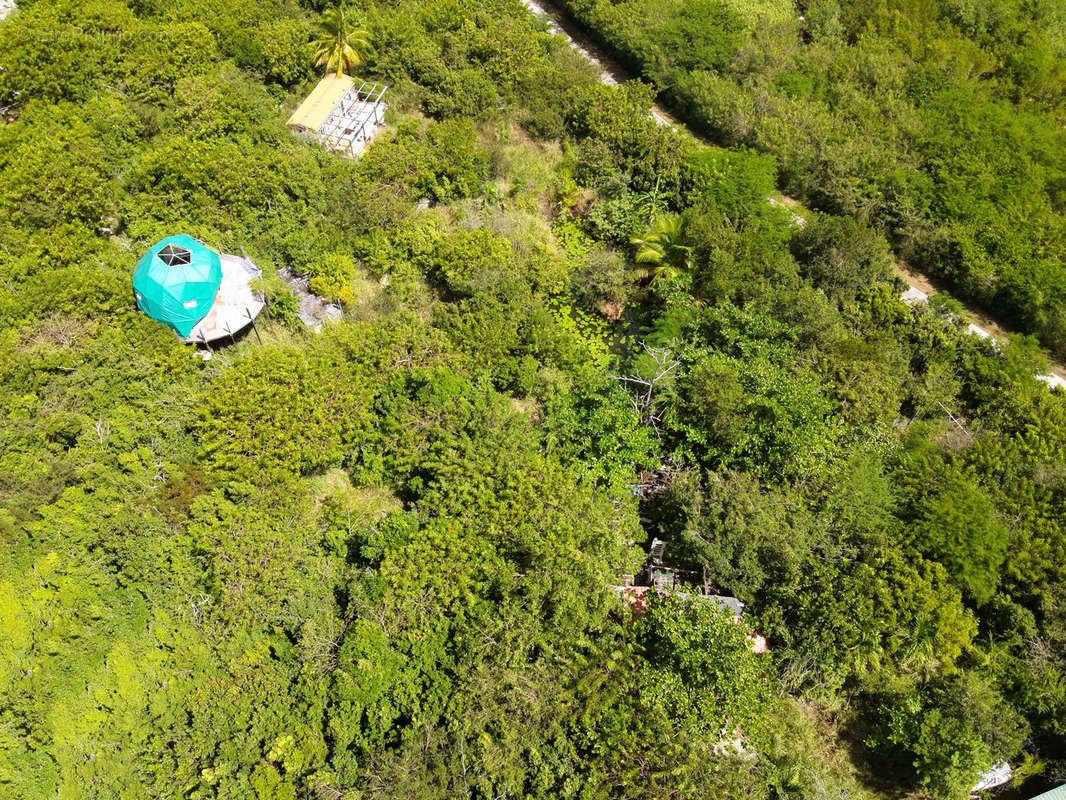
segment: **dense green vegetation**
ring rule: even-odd
[[[1013,326],[1036,335],[1060,356],[1066,355],[1066,133],[1066,5],[1051,0],[737,0],[565,0],[562,4],[617,58],[649,82],[680,115],[721,144],[746,146],[776,156],[783,188],[824,211],[852,216],[883,231],[901,257]]]
[[[1001,348],[966,334],[951,313],[901,303],[885,233],[835,194],[822,169],[754,139],[755,149],[714,150],[649,119],[650,88],[600,86],[594,69],[512,0],[401,0],[348,6],[345,24],[368,34],[359,73],[391,84],[389,126],[357,162],[335,157],[283,127],[288,112],[312,85],[322,3],[37,0],[0,25],[0,284],[0,795],[15,798],[499,798],[876,798],[912,791],[958,799],[998,759],[1052,780],[1066,775],[1066,399],[1037,381],[1041,350],[1024,336]],[[967,254],[972,231],[1045,232],[1029,262],[1001,262],[1019,282],[1054,280],[1055,214],[1011,182],[1028,170],[1052,170],[1058,152],[1024,153],[1048,140],[1059,34],[1037,5],[1025,6],[1033,51],[1050,63],[1031,111],[1011,108],[1010,86],[1037,93],[1040,60],[1003,60],[989,96],[950,71],[925,106],[905,106],[914,131],[941,129],[937,102],[996,118],[1022,142],[993,160],[970,153],[1004,187],[979,200],[971,216],[940,208],[954,173],[848,161],[860,207],[894,174],[899,200],[926,203],[891,244],[928,235]],[[896,79],[869,59],[902,60],[879,6],[808,9],[828,83],[797,67],[786,81],[773,59],[808,58],[798,42],[778,55],[752,33],[792,25],[791,8],[708,3],[649,5],[643,24],[649,66],[740,99],[731,70],[746,52],[751,80],[783,84],[758,103],[873,102],[848,81]],[[263,266],[271,320],[207,361],[135,309],[129,279],[138,256],[162,235],[180,230],[232,252],[243,246]],[[666,593],[635,617],[612,587],[637,570],[652,536],[668,541],[670,561],[748,603],[740,626],[703,600]],[[832,129],[829,107],[818,115],[765,116],[759,135],[803,138],[818,119],[845,145],[895,159],[891,135]],[[301,324],[280,267],[308,276],[312,290],[345,304],[345,318],[315,334]],[[824,211],[799,230],[767,198],[778,181],[825,194]],[[744,639],[757,628],[774,650],[758,657]],[[995,31],[989,7],[957,8]]]

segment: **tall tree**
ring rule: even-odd
[[[683,220],[678,214],[664,214],[656,217],[642,237],[634,237],[629,242],[637,249],[634,258],[637,265],[632,274],[639,280],[649,280],[656,281],[661,278],[674,278],[690,271],[692,264],[690,247],[685,244],[686,239]]]
[[[326,72],[335,71],[338,77],[346,72],[350,74],[355,66],[363,62],[363,53],[370,48],[369,31],[350,27],[341,8],[326,10],[318,24],[318,35],[314,42],[315,50],[315,66],[326,66]]]

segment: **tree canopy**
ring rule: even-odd
[[[1035,378],[1061,344],[1063,18],[1055,3],[898,0],[790,2],[574,0],[566,8],[641,79],[617,86],[516,0],[401,0],[343,6],[263,0],[154,2],[35,0],[0,22],[0,734],[0,795],[15,798],[664,798],[962,798],[993,762],[1010,761],[1026,790],[1066,776],[1066,397]],[[257,261],[268,308],[254,332],[201,352],[137,310],[129,281],[149,245],[178,231]],[[344,159],[285,129],[287,115],[313,88],[318,65],[390,86],[386,124],[357,160]],[[997,342],[970,336],[952,304],[907,305],[892,268],[903,258],[1030,335]],[[632,590],[657,538],[668,588]],[[339,318],[313,329],[299,315],[318,299],[339,304]],[[648,114],[658,97],[717,146]],[[721,595],[744,604],[739,618],[722,610]]]

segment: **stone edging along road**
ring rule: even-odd
[[[544,21],[551,32],[565,38],[573,48],[600,69],[600,81],[609,85],[617,85],[634,77],[599,49],[577,26],[544,0],[521,0],[522,4],[536,17]],[[914,305],[928,303],[930,294],[917,286],[914,280],[901,270],[896,272],[910,287],[901,295],[904,301]],[[699,141],[704,141],[656,104],[650,108],[650,114],[659,124],[668,125],[685,131]],[[1066,389],[1066,378],[1059,374],[1052,373],[1035,376],[1050,387]],[[998,342],[1003,338],[969,322],[966,331],[983,339],[992,339]],[[801,226],[806,222],[802,216],[792,211],[791,220],[793,224]],[[788,205],[777,198],[769,197],[769,203],[776,205]]]

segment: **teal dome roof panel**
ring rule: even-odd
[[[222,272],[219,254],[191,236],[180,234],[166,237],[149,249],[139,261],[133,275],[133,285],[138,308],[151,317],[169,326],[185,339],[192,329],[210,310],[222,279]]]

